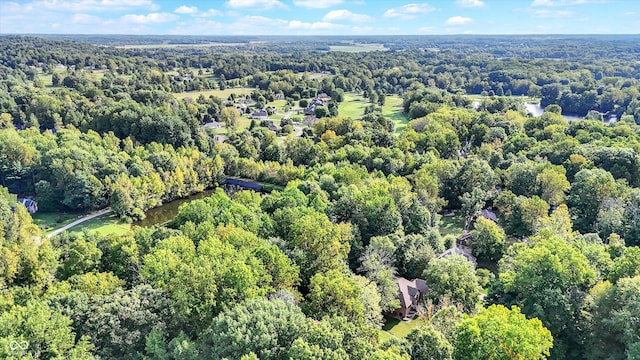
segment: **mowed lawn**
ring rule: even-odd
[[[92,234],[109,235],[123,235],[130,231],[131,225],[129,224],[121,223],[118,217],[112,213],[104,215],[95,218],[77,225],[67,230],[68,232],[75,233],[83,233],[85,230]]]
[[[425,324],[424,320],[420,318],[415,318],[409,321],[402,321],[395,318],[389,317],[385,317],[385,323],[382,328],[380,332],[380,340],[384,341],[385,340],[394,337],[403,338],[407,336],[412,330],[420,327]]]
[[[349,117],[353,119],[360,119],[364,115],[364,111],[369,102],[360,95],[352,93],[345,93],[343,102],[339,104],[338,112],[339,116],[344,117]]]
[[[236,95],[244,95],[249,94],[255,89],[249,88],[228,88],[223,90],[218,89],[210,90],[196,91],[177,93],[172,94],[179,99],[183,99],[189,97],[194,99],[202,95],[206,98],[212,95],[222,99],[228,98],[232,93]]]
[[[34,224],[38,225],[45,233],[49,233],[70,223],[78,219],[84,215],[83,213],[50,212],[37,212],[32,216]]]
[[[403,102],[402,98],[397,95],[390,95],[385,98],[385,104],[382,108],[382,112],[385,117],[393,121],[395,125],[395,132],[398,133],[402,132],[405,128],[409,120],[409,119],[406,113],[404,113]]]

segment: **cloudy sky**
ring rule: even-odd
[[[432,0],[426,2],[418,2],[395,0],[229,0],[207,1],[190,0],[178,1],[144,0],[0,0],[0,33],[164,34],[221,35],[294,35],[439,34],[561,34],[640,33],[640,1],[636,0]]]

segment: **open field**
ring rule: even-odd
[[[403,105],[403,101],[401,97],[397,95],[388,95],[385,100],[385,104],[382,108],[383,115],[393,121],[395,125],[395,132],[398,133],[402,132],[406,126],[409,120],[408,116],[404,112]]]
[[[370,103],[360,95],[352,93],[345,93],[345,97],[343,102],[339,104],[339,116],[345,117],[349,117],[353,119],[360,119],[364,113],[365,107]]]
[[[194,99],[202,95],[206,98],[212,95],[224,99],[228,98],[230,94],[243,95],[249,94],[255,89],[249,88],[229,88],[222,90],[218,89],[210,90],[197,91],[178,93],[173,94],[176,98],[181,99],[189,97]]]
[[[80,224],[68,230],[70,233],[81,233],[86,230],[90,233],[98,233],[102,235],[122,235],[127,233],[132,225],[120,223],[119,218],[113,214],[108,214],[106,215],[100,216]]]

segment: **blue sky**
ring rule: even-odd
[[[374,35],[419,34],[634,34],[640,33],[640,0],[451,0],[447,1],[349,0],[230,0],[208,1],[187,0],[181,1],[144,0],[0,0],[0,33],[160,34],[221,35]]]

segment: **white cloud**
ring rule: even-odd
[[[120,18],[121,21],[127,23],[144,24],[161,23],[175,21],[180,17],[171,13],[150,13],[146,15],[129,14],[125,15]]]
[[[278,0],[228,0],[225,6],[232,8],[255,8],[262,9],[283,8],[287,8],[284,4]]]
[[[445,25],[455,26],[458,25],[462,25],[467,24],[473,21],[471,18],[459,16],[453,16],[455,17],[451,17],[445,21]]]
[[[485,5],[485,3],[481,0],[457,0],[456,3],[459,7],[466,7],[464,8],[473,7],[481,7]]]
[[[328,30],[340,28],[344,28],[344,25],[336,24],[328,22],[315,22],[311,23],[307,22],[303,22],[298,20],[293,20],[289,22],[288,27],[291,29],[300,30],[298,29],[311,30]]]
[[[575,14],[571,11],[565,10],[555,10],[555,11],[544,9],[540,9],[542,10],[536,10],[532,12],[532,16],[538,18],[564,18],[571,17]]]
[[[97,23],[101,21],[101,18],[92,15],[86,14],[74,14],[71,19],[72,24],[73,23]]]
[[[321,9],[339,5],[343,3],[343,0],[294,0],[293,3],[296,6],[314,9]]]
[[[209,9],[205,11],[201,11],[195,6],[190,7],[183,5],[174,10],[174,13],[183,14],[187,14],[196,17],[201,17],[222,16],[222,12],[215,9]]]
[[[221,11],[214,9],[209,9],[206,11],[197,13],[192,16],[201,17],[222,16],[223,16],[223,13]]]
[[[328,22],[337,21],[360,22],[365,22],[373,20],[370,16],[362,14],[357,14],[345,9],[340,10],[333,10],[328,13],[323,17],[323,21]]]
[[[430,5],[426,3],[422,3],[418,4],[413,3],[394,8],[389,9],[384,13],[384,17],[393,18],[413,19],[431,12],[435,11],[435,8]]]
[[[198,8],[194,6],[190,7],[185,5],[182,5],[174,10],[175,13],[184,14],[194,14],[198,12]]]

